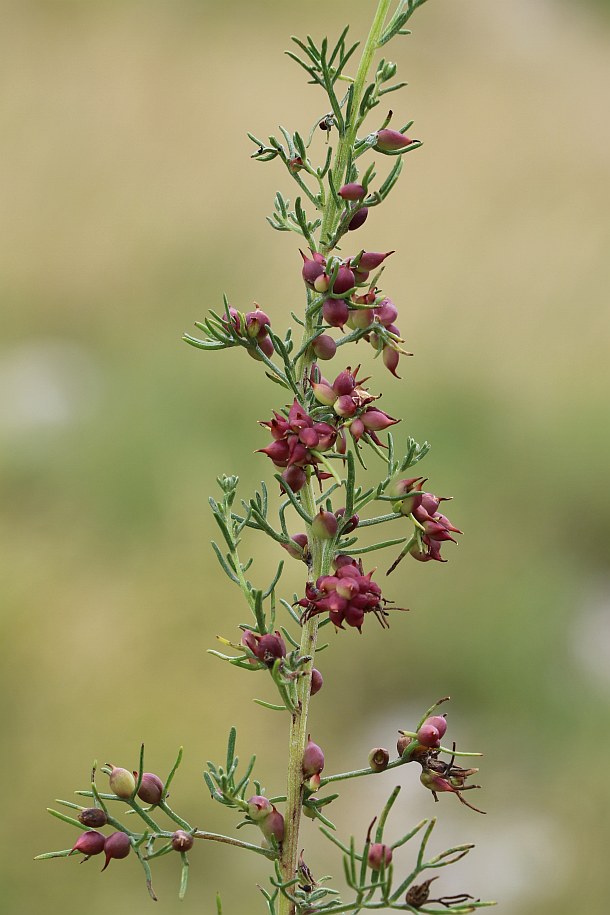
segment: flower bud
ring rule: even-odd
[[[323,685],[323,677],[319,670],[313,668],[311,674],[311,680],[310,695],[312,696],[319,692]]]
[[[390,251],[385,253],[371,252],[364,251],[362,254],[358,262],[358,269],[364,271],[369,271],[374,270],[381,265],[382,262],[389,256],[396,252]]]
[[[319,262],[315,259],[309,259],[302,252],[300,252],[304,262],[302,270],[302,277],[306,284],[310,286],[314,286],[315,281],[325,273],[324,264]]]
[[[382,411],[369,407],[362,415],[361,419],[364,426],[367,431],[382,431],[399,421],[391,417]]]
[[[401,133],[391,129],[385,128],[377,131],[377,142],[375,148],[382,151],[392,151],[404,148],[412,143],[412,140]]]
[[[388,867],[392,860],[393,855],[390,847],[382,843],[374,843],[370,845],[368,855],[368,863],[371,868],[376,871],[380,870],[383,866]]]
[[[436,748],[440,747],[440,737],[439,732],[436,727],[428,723],[424,723],[419,729],[417,733],[417,741],[423,746],[430,748]]]
[[[368,217],[369,213],[369,209],[366,207],[362,207],[355,212],[355,213],[348,224],[348,231],[353,231],[361,227],[364,223]]]
[[[143,773],[141,782],[137,792],[137,796],[148,804],[157,805],[161,801],[164,785],[160,778],[155,773]]]
[[[135,779],[132,773],[126,769],[108,764],[111,769],[111,773],[109,777],[109,782],[111,791],[120,798],[127,799],[131,798],[135,792],[136,784]]]
[[[370,767],[373,771],[378,773],[383,771],[387,768],[389,761],[389,753],[387,749],[381,748],[376,748],[371,750],[368,758]]]
[[[183,830],[178,830],[172,834],[171,840],[172,848],[177,851],[181,852],[185,852],[189,850],[193,847],[194,841],[193,835]]]
[[[271,814],[273,808],[267,797],[255,795],[250,798],[247,802],[248,806],[248,814],[254,822],[259,822],[261,821]]]
[[[106,869],[112,858],[121,859],[125,858],[129,855],[131,848],[131,843],[130,838],[126,833],[120,832],[115,832],[106,838],[104,848],[106,860],[102,872]]]
[[[385,366],[396,378],[401,378],[397,374],[396,370],[399,362],[399,352],[392,347],[387,345],[383,347],[382,356],[382,360]]]
[[[104,846],[106,841],[106,837],[100,833],[94,830],[90,830],[82,833],[79,837],[71,850],[71,854],[78,851],[88,857],[99,854],[104,850]]]
[[[446,732],[447,726],[446,716],[432,716],[425,720],[424,724],[433,726],[438,732],[440,737],[442,738]]]
[[[314,518],[311,526],[313,534],[318,538],[324,540],[332,539],[336,535],[338,526],[337,518],[333,513],[320,509],[319,513]]]
[[[346,301],[342,299],[327,298],[323,303],[322,308],[322,313],[325,321],[332,327],[338,327],[343,328],[349,317],[349,308]]]
[[[357,183],[348,183],[340,188],[338,192],[339,195],[342,199],[352,201],[357,201],[362,199],[366,196],[366,192],[363,186]]]
[[[108,823],[106,812],[100,808],[93,807],[82,810],[78,815],[78,820],[85,826],[93,828],[100,828]]]
[[[397,741],[397,752],[399,757],[401,758],[407,748],[412,742],[412,738],[405,735],[401,734]]]
[[[325,334],[321,334],[313,341],[312,348],[317,358],[325,361],[333,358],[337,349],[337,345],[334,339],[329,335]],[[349,308],[348,310],[348,317],[349,315]]]
[[[259,826],[265,837],[270,841],[273,837],[279,845],[283,841],[285,829],[284,818],[282,814],[278,812],[274,805],[271,812],[263,819],[259,822]]]
[[[319,774],[324,769],[324,754],[321,748],[317,745],[308,736],[308,742],[303,753],[302,767],[303,775],[307,778]]]

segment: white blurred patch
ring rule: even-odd
[[[591,595],[585,605],[579,612],[570,636],[570,644],[576,660],[581,668],[590,676],[595,679],[605,688],[610,687],[610,582],[604,588],[600,587],[597,592]]]
[[[60,340],[37,340],[0,352],[0,433],[7,437],[15,437],[39,431],[43,428],[64,427],[88,414],[97,400],[100,388],[100,373],[90,352],[77,344]]]

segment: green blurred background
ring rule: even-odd
[[[269,682],[244,675],[205,654],[218,632],[233,638],[244,610],[212,558],[207,500],[219,472],[239,473],[245,497],[271,466],[253,451],[267,441],[256,422],[282,403],[280,393],[242,353],[203,354],[180,343],[180,336],[226,293],[240,309],[258,300],[280,329],[303,300],[296,237],[274,234],[264,221],[277,186],[295,194],[278,166],[250,162],[246,129],[264,137],[281,123],[304,131],[325,109],[321,95],[282,54],[291,33],[334,34],[349,20],[356,38],[366,33],[374,3],[78,2],[3,2],[0,41],[2,336],[0,347],[0,484],[2,492],[3,912],[143,914],[152,910],[136,862],[114,863],[101,878],[96,860],[81,869],[75,860],[33,863],[36,852],[68,846],[75,833],[43,812],[52,801],[86,785],[92,759],[136,767],[139,741],[146,741],[149,767],[163,774],[183,742],[186,760],[173,792],[174,804],[202,828],[232,832],[233,815],[211,805],[201,778],[203,760],[220,758],[230,724],[239,724],[241,754],[258,753],[260,774],[270,793],[282,792],[287,722],[253,705],[252,695],[273,699]],[[326,686],[314,703],[312,733],[326,750],[328,771],[364,764],[370,747],[387,745],[435,698],[451,692],[451,735],[485,751],[481,818],[445,796],[436,808],[410,768],[348,787],[335,813],[341,830],[361,835],[394,783],[405,785],[390,830],[395,837],[424,815],[440,814],[436,851],[455,841],[476,841],[478,849],[443,879],[442,892],[468,891],[501,900],[504,915],[606,913],[609,784],[610,582],[608,567],[608,267],[610,27],[604,4],[433,0],[413,20],[414,35],[391,47],[410,88],[392,100],[402,122],[413,117],[425,148],[408,158],[399,190],[359,233],[357,246],[398,250],[385,271],[386,289],[401,309],[400,325],[416,357],[402,362],[402,384],[375,366],[374,390],[384,385],[384,408],[403,417],[402,432],[434,443],[423,468],[436,492],[455,496],[449,516],[467,532],[445,566],[404,561],[385,592],[413,612],[385,633],[369,620],[364,635],[341,633],[320,661]],[[177,902],[178,864],[164,857],[155,869],[160,912],[212,912],[215,890],[222,892],[226,915],[247,915],[265,908],[252,885],[265,879],[256,858],[207,845],[195,849],[188,900]],[[307,821],[302,838],[315,874],[340,870]],[[257,580],[263,581],[280,557],[264,543],[252,542]],[[285,596],[302,589],[303,569],[293,562],[285,575]]]

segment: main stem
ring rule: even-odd
[[[283,882],[294,879],[297,869],[299,847],[299,833],[303,796],[302,761],[308,734],[308,716],[311,682],[311,671],[316,648],[318,621],[315,616],[303,625],[300,647],[301,656],[311,656],[307,669],[308,675],[301,678],[298,688],[298,705],[292,716],[290,729],[285,830],[281,853],[280,864]],[[334,187],[341,187],[358,129],[358,114],[368,73],[379,42],[392,0],[380,0],[363,50],[352,92],[352,118],[338,144],[333,169]],[[309,528],[307,532],[310,553],[312,558],[311,576],[314,581],[322,575],[328,574],[332,556],[325,548],[325,543]],[[331,194],[329,196],[324,210],[320,236],[321,240],[333,238],[341,214]],[[311,518],[316,514],[315,496],[311,479],[300,492],[303,506]],[[295,905],[280,892],[279,901],[279,915],[295,915]],[[304,332],[304,340],[310,339],[315,330],[319,317],[308,315]],[[307,349],[299,365],[300,377],[305,379],[313,358]],[[330,249],[322,247],[322,254],[328,254]]]

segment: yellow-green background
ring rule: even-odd
[[[2,490],[2,910],[12,913],[144,913],[152,911],[136,861],[114,862],[102,877],[97,861],[31,862],[36,852],[69,846],[75,831],[44,814],[45,806],[86,784],[92,759],[135,767],[140,740],[146,741],[149,767],[164,774],[178,745],[185,744],[185,763],[172,793],[175,805],[200,827],[232,832],[235,817],[210,803],[200,775],[205,758],[219,759],[229,725],[239,724],[241,755],[259,754],[259,774],[271,794],[282,791],[286,721],[252,704],[252,695],[273,699],[269,681],[237,672],[206,654],[217,633],[233,638],[244,611],[207,545],[213,530],[206,500],[220,471],[240,474],[245,494],[272,466],[254,451],[268,438],[256,424],[284,399],[242,352],[206,355],[182,345],[179,336],[227,293],[238,308],[261,302],[280,331],[303,298],[296,236],[273,234],[264,221],[277,186],[295,195],[280,167],[251,162],[246,129],[264,137],[280,123],[305,131],[326,106],[282,52],[291,33],[334,34],[348,20],[358,38],[367,30],[373,2],[251,3],[245,2],[3,2],[0,41],[2,336],[0,344],[0,483]],[[384,408],[403,417],[399,433],[434,443],[423,469],[434,491],[455,496],[448,514],[466,533],[446,565],[405,562],[385,586],[386,594],[413,611],[384,632],[368,619],[364,634],[340,633],[320,660],[326,687],[313,703],[312,734],[326,750],[328,772],[364,763],[371,746],[388,745],[435,698],[451,692],[450,736],[487,752],[477,800],[490,812],[484,819],[446,796],[436,807],[410,768],[352,785],[335,811],[342,830],[361,836],[393,784],[405,785],[389,830],[394,838],[424,815],[440,814],[436,851],[455,841],[476,841],[477,851],[440,881],[442,893],[466,891],[500,899],[505,915],[607,912],[610,593],[608,566],[608,280],[610,30],[602,5],[521,0],[512,3],[434,0],[413,19],[414,35],[390,48],[410,88],[391,99],[401,123],[413,117],[425,148],[408,157],[399,189],[359,232],[354,247],[396,251],[384,276],[414,358],[401,362],[403,382],[394,381],[377,362],[371,388],[384,389]],[[205,844],[194,851],[189,897],[177,903],[178,862],[165,857],[155,869],[160,912],[210,913],[218,889],[228,915],[265,911],[253,885],[266,879],[257,858]],[[339,862],[306,822],[302,840],[315,873],[340,872]],[[277,549],[252,539],[255,581],[263,581],[279,558]],[[292,562],[285,578],[285,596],[303,588],[303,568]],[[413,854],[406,848],[397,861],[406,870]]]

